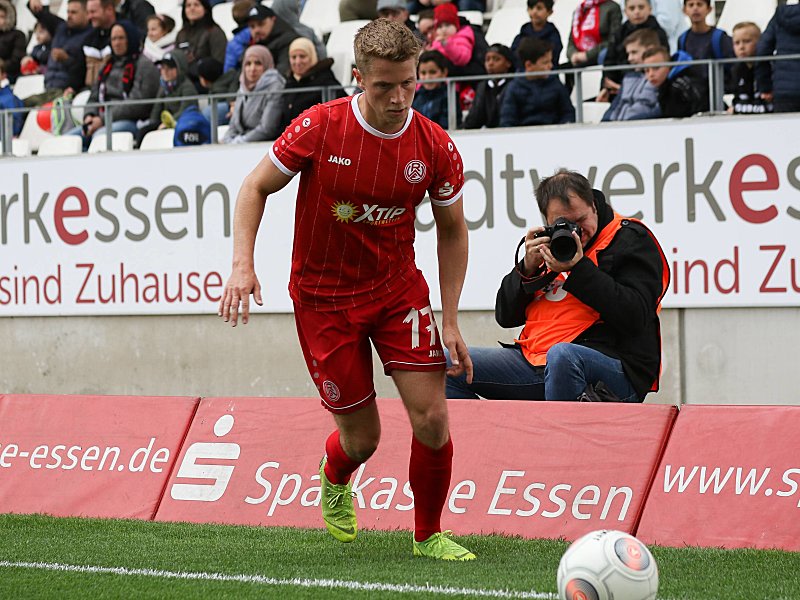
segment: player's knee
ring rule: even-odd
[[[380,439],[380,433],[365,432],[354,439],[348,440],[347,447],[347,453],[350,458],[357,462],[364,462],[372,456],[378,447]]]
[[[443,402],[441,406],[435,405],[422,410],[410,412],[410,416],[415,436],[422,442],[431,447],[436,448],[446,443],[449,435],[448,415],[446,406]]]

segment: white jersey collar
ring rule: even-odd
[[[407,130],[411,123],[414,113],[413,108],[409,108],[407,119],[402,129],[396,133],[388,134],[380,131],[369,125],[360,110],[358,103],[358,99],[364,92],[353,96],[351,102],[351,107],[355,117],[359,123],[366,131],[375,136],[385,139],[395,139],[399,137]]]

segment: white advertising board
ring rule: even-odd
[[[687,120],[457,132],[452,136],[463,156],[466,176],[464,206],[470,229],[470,261],[461,304],[464,309],[493,309],[498,282],[512,268],[515,247],[526,230],[542,223],[531,192],[539,180],[563,166],[584,173],[622,215],[640,217],[660,239],[672,269],[672,284],[663,304],[668,307],[800,306],[800,120],[788,116],[703,118]],[[231,262],[233,208],[242,179],[268,151],[266,143],[75,157],[0,160],[0,316],[214,313]],[[265,292],[264,312],[292,311],[287,286],[290,264],[296,180],[269,200],[256,249],[256,269]],[[431,284],[433,306],[438,306],[436,243],[430,208],[426,200],[417,213],[417,262]]]

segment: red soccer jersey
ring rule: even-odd
[[[402,130],[394,134],[385,134],[371,127],[361,114],[355,97],[336,100],[313,107],[294,120],[270,149],[269,157],[283,173],[293,176],[301,172],[295,217],[295,231],[289,292],[292,298],[301,305],[318,310],[337,310],[360,306],[407,286],[419,273],[414,261],[415,208],[428,192],[433,203],[442,206],[452,204],[461,197],[464,178],[461,158],[450,137],[436,124],[411,109]]]

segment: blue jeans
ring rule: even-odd
[[[624,402],[638,402],[639,398],[624,371],[620,360],[609,357],[600,352],[580,345],[568,343],[557,343],[547,352],[547,363],[545,367],[535,367],[528,362],[518,347],[481,348],[477,347],[469,349],[474,369],[472,384],[467,384],[465,375],[446,378],[446,398],[538,400],[576,400],[589,384],[596,385],[600,380]]]

